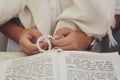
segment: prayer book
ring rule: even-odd
[[[3,54],[0,54],[0,58],[1,62],[0,63],[0,80],[120,80],[120,56],[117,52],[109,53],[99,53],[95,52],[79,51],[63,51],[59,52],[54,50],[50,50],[43,53],[41,53],[34,55],[28,56],[20,55],[16,57],[16,59],[14,56],[10,56],[15,58],[12,58],[7,59],[8,57],[6,59],[2,60],[2,59],[7,56],[1,56],[1,55],[5,55]],[[15,55],[13,54],[8,54],[10,55]]]

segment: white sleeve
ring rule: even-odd
[[[9,20],[14,17],[23,9],[25,5],[27,0],[9,0],[11,1],[7,0],[0,0],[0,25],[1,25]]]
[[[120,15],[120,0],[116,0],[116,14],[119,15]]]
[[[99,39],[103,39],[101,38],[104,37],[107,33],[110,41],[110,45],[114,45],[115,42],[111,32],[111,27],[114,23],[115,7],[115,0],[71,0],[73,1],[73,5],[67,8],[62,12],[58,18],[58,24],[57,26],[58,28],[62,26],[64,27],[63,23],[65,24],[67,22],[71,23],[75,28],[75,26],[79,27],[79,29],[86,33],[89,36],[93,36]]]

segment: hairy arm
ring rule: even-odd
[[[36,28],[25,29],[19,25],[18,25],[13,22],[10,21],[8,22],[1,27],[0,26],[0,31],[8,37],[10,38],[20,45],[20,47],[21,51],[22,51],[28,55],[30,55],[35,54],[39,52],[37,48],[36,49],[36,44],[32,42],[42,35]]]
[[[20,26],[15,24],[11,22],[8,22],[3,25],[2,26],[1,28],[0,26],[0,32],[2,32],[2,33],[16,42],[19,43],[20,37],[22,33],[24,30],[24,28],[20,27]]]

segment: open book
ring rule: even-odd
[[[53,51],[48,51],[50,52],[43,53],[25,57],[20,58],[12,59],[6,61],[0,62],[0,80],[120,80],[120,57],[117,52],[115,53],[99,53],[80,51],[65,51],[61,52]]]

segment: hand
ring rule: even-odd
[[[62,28],[58,30],[57,30],[55,34],[55,38],[57,39],[53,40],[52,39],[52,43],[54,47],[59,47],[63,49],[64,50],[83,50],[87,49],[91,42],[92,42],[93,38],[92,37],[88,37],[84,32],[77,32],[67,28]],[[63,36],[65,37],[62,37]]]
[[[36,28],[32,28],[30,29],[25,29],[22,33],[20,37],[19,43],[20,45],[21,50],[28,55],[32,55],[38,53],[39,52],[37,48],[35,43],[33,42],[37,40],[37,38],[41,36],[42,35]],[[44,46],[43,44],[42,46]]]
[[[19,43],[21,50],[28,55],[30,55],[35,54],[39,52],[37,48],[35,43],[32,43],[36,41],[34,40],[38,40],[36,39],[42,35],[37,29],[33,28],[29,29],[25,29],[11,22],[8,22],[4,24],[3,27],[0,28],[0,30],[3,34],[7,36],[17,43]],[[41,41],[40,46],[42,49],[46,49],[48,45],[46,44],[48,43],[42,42]],[[16,33],[17,31],[17,35]]]

